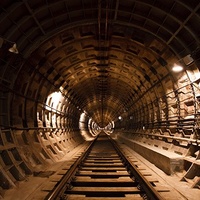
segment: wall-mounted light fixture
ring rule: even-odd
[[[183,65],[188,66],[192,63],[194,62],[194,60],[191,54],[189,54],[185,56],[179,60]],[[179,64],[175,63],[174,64],[172,68],[173,71],[176,72],[181,72],[183,70],[183,66]]]
[[[12,45],[8,50],[10,52],[17,54],[20,52],[18,51],[16,43],[8,40],[4,38],[0,37],[0,49],[2,47],[4,42],[7,42]]]
[[[187,64],[187,66],[191,64],[194,60],[191,55],[192,54],[189,54],[184,57],[182,59],[185,64],[186,66]]]

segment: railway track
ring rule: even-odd
[[[140,200],[145,199],[149,199],[153,200],[160,199],[165,199],[159,194],[163,191],[158,192],[151,181],[148,181],[137,168],[130,161],[124,154],[116,143],[104,133],[101,133],[95,141],[91,143],[86,152],[80,156],[67,173],[63,177],[58,183],[54,189],[46,198],[46,200],[83,200],[88,199],[92,200],[109,199],[117,200],[128,199]]]

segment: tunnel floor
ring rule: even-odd
[[[13,200],[13,197],[15,197],[15,200],[24,200],[28,199],[31,200],[35,200],[44,199],[46,196],[52,189],[58,181],[74,162],[79,155],[84,151],[88,143],[89,142],[85,142],[78,146],[72,151],[67,154],[61,161],[54,164],[50,167],[41,171],[41,173],[37,173],[33,176],[28,177],[25,181],[21,182],[17,187],[9,190],[5,192],[4,197],[5,200]],[[182,200],[186,199],[193,200],[197,200],[200,194],[199,189],[191,188],[190,184],[186,182],[180,181],[182,173],[176,173],[170,176],[165,173],[147,160],[143,157],[134,151],[124,143],[119,143],[121,147],[129,157],[138,160],[139,164],[146,169],[152,174],[154,178],[158,179],[162,186],[169,189],[171,192],[167,194],[165,198],[171,200]]]

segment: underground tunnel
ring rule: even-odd
[[[97,138],[100,133],[104,132],[125,148],[129,149],[151,168],[174,189],[181,195],[181,199],[197,200],[200,195],[200,60],[200,4],[198,0],[63,0],[0,0],[0,7],[0,178],[0,199],[45,199],[48,184],[57,184],[49,179],[54,176],[61,174],[60,170],[72,165],[77,157],[85,150],[85,146]],[[173,199],[178,199],[175,192]]]

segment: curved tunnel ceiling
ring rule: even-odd
[[[192,88],[191,83],[199,77],[192,72],[198,72],[199,60],[200,5],[199,1],[188,1],[170,0],[166,1],[156,0],[124,1],[120,0],[112,1],[75,0],[71,1],[61,0],[56,1],[26,0],[13,2],[6,0],[1,2],[1,9],[0,32],[1,37],[6,39],[1,49],[2,63],[10,58],[10,63],[5,66],[1,82],[5,90],[15,91],[11,103],[11,110],[21,102],[21,98],[25,97],[21,126],[15,118],[16,111],[12,111],[13,117],[2,125],[7,125],[31,127],[36,125],[28,122],[32,119],[36,120],[36,110],[40,109],[40,105],[45,104],[48,95],[56,91],[60,91],[66,100],[70,102],[70,109],[64,109],[76,122],[71,123],[77,123],[82,112],[86,112],[100,127],[104,127],[112,121],[118,122],[119,116],[133,120],[133,128],[141,128],[145,125],[151,128],[171,120],[173,125],[175,119],[184,119],[188,114],[181,116],[181,110],[176,108],[181,107],[180,88],[187,86]],[[15,55],[5,51],[10,45],[10,41],[16,42],[20,53]],[[172,72],[173,63],[181,63],[184,67],[184,71],[179,73]],[[191,64],[184,60],[191,55],[194,60]],[[33,109],[31,102],[35,102],[37,109]],[[173,107],[170,106],[170,101],[173,101]],[[190,66],[191,72],[187,71]],[[12,76],[8,73],[12,71]],[[31,118],[33,110],[35,112]]]

